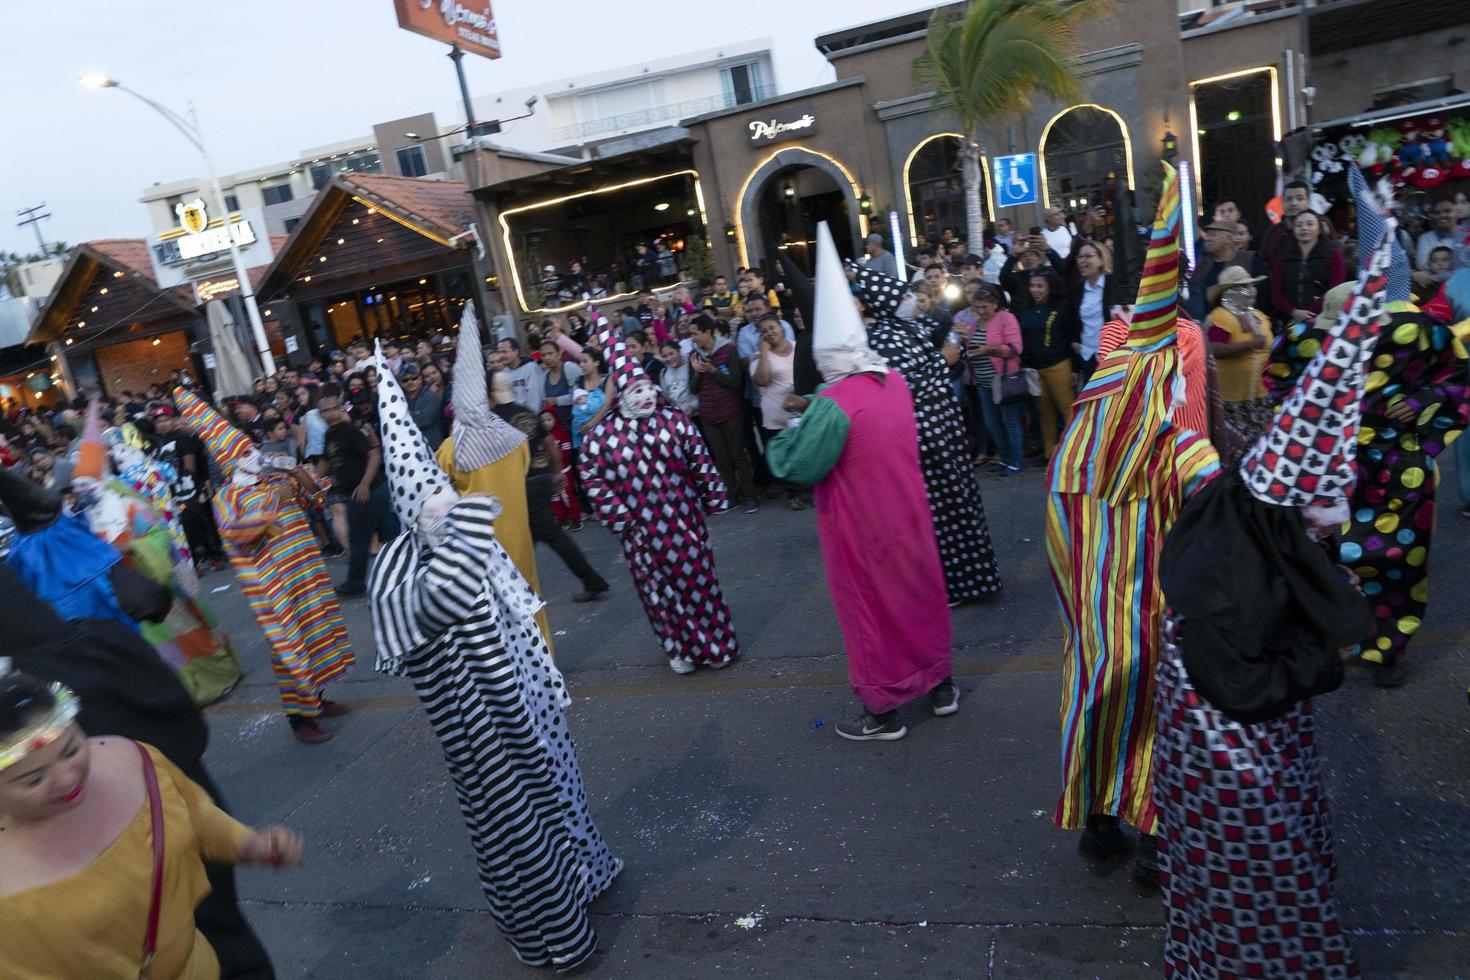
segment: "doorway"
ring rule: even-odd
[[[758,215],[761,240],[767,249],[785,251],[808,275],[814,272],[816,229],[820,222],[827,221],[840,257],[847,259],[856,258],[857,254],[851,231],[848,195],[828,173],[814,166],[794,165],[776,172],[767,179],[759,197]],[[775,253],[767,251],[768,256],[773,259]]]

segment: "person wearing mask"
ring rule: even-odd
[[[539,407],[544,403],[544,373],[535,361],[525,359],[523,350],[519,341],[513,338],[501,338],[497,344],[497,352],[501,359],[500,367],[506,372],[514,400],[523,405]]]
[[[864,249],[866,256],[864,263],[865,268],[875,273],[893,278],[900,278],[895,256],[883,247],[883,239],[881,234],[874,232],[867,236]]]
[[[1310,189],[1304,181],[1294,180],[1285,185],[1282,194],[1282,216],[1279,221],[1267,226],[1260,237],[1259,252],[1268,269],[1273,269],[1285,259],[1293,244],[1293,221],[1296,215],[1310,206]]]
[[[1263,374],[1273,344],[1270,319],[1255,307],[1259,283],[1265,277],[1254,277],[1238,265],[1226,269],[1209,289],[1208,342],[1216,362],[1226,424],[1236,437],[1231,445],[1217,446],[1224,469],[1233,469],[1242,455],[1270,426],[1274,406],[1264,387]]]
[[[691,390],[691,380],[692,372],[689,359],[684,356],[678,342],[669,340],[662,345],[659,353],[664,366],[659,386],[671,403],[685,413],[689,418],[697,423],[699,415],[699,397]]]
[[[1028,277],[1028,304],[1016,314],[1021,331],[1023,365],[1037,371],[1042,392],[1034,400],[1039,417],[1045,458],[1050,461],[1060,433],[1070,421],[1073,400],[1080,378],[1075,362],[1076,354],[1073,348],[1079,337],[1079,330],[1071,307],[1061,301],[1061,281],[1050,269],[1034,269]]]
[[[767,312],[756,325],[761,333],[758,351],[751,370],[752,381],[758,393],[763,440],[766,444],[787,427],[790,415],[785,406],[787,397],[794,392],[793,374],[795,343],[785,335],[780,319]],[[786,481],[785,486],[788,505],[792,510],[800,510],[804,508],[800,486]]]
[[[1271,271],[1271,292],[1275,312],[1287,325],[1309,321],[1322,311],[1323,297],[1327,291],[1345,281],[1346,275],[1343,254],[1324,236],[1321,216],[1310,210],[1301,210],[1292,219],[1293,244]]]
[[[351,419],[343,409],[340,398],[327,395],[319,399],[318,407],[328,426],[323,459],[318,463],[318,475],[331,475],[334,484],[347,494],[348,548],[349,553],[347,577],[337,589],[338,595],[345,597],[359,596],[365,593],[371,541],[375,533],[384,544],[400,532],[391,507],[382,467],[381,450],[376,436],[371,427]]]
[[[1110,319],[1117,318],[1122,302],[1122,295],[1114,278],[1111,250],[1102,242],[1090,241],[1080,244],[1074,257],[1075,265],[1079,281],[1070,300],[1071,312],[1078,324],[1079,338],[1074,347],[1081,365],[1082,385],[1086,384],[1096,366],[1103,324]]]

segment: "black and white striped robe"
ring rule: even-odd
[[[491,496],[463,499],[449,511],[447,540],[431,552],[421,548],[416,533],[402,534],[382,550],[373,567],[370,582],[379,671],[411,678],[443,749],[477,858],[482,886],[497,923],[522,963],[570,970],[595,950],[596,938],[586,908],[621,870],[590,817],[580,771],[563,713],[571,700],[533,616],[542,605],[494,537],[493,522],[501,507]]]

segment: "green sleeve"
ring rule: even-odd
[[[841,457],[850,430],[850,421],[842,409],[830,398],[818,396],[812,399],[797,428],[784,430],[775,436],[766,447],[766,462],[773,475],[781,479],[804,485],[815,484],[825,477]]]

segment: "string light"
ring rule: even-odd
[[[345,238],[339,237],[336,242],[339,246],[345,244]]]
[[[106,295],[109,291],[107,287],[102,287],[99,291],[99,295]]]

